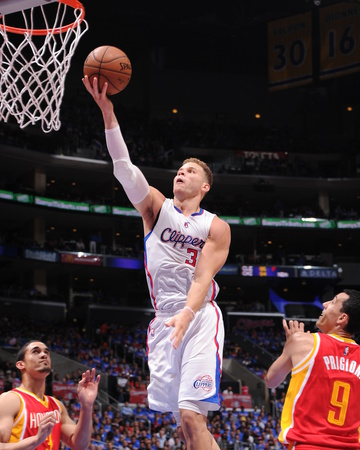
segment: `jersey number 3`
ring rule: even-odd
[[[335,380],[331,397],[331,405],[335,407],[337,411],[330,410],[328,414],[328,422],[335,425],[342,426],[345,422],[346,415],[350,393],[350,385],[347,383]]]
[[[194,267],[195,267],[198,253],[198,250],[192,248],[188,248],[187,251],[190,256],[189,259],[186,259],[185,263],[190,265]]]

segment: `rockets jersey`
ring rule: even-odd
[[[293,444],[295,448],[309,448],[306,444],[312,448],[341,449],[360,449],[359,437],[360,417],[359,410],[360,388],[360,347],[355,341],[331,334],[314,333],[314,345],[312,351],[296,366],[292,370],[292,374],[281,418],[281,432],[278,439],[286,445]]]
[[[51,433],[43,443],[37,447],[37,449],[46,450],[59,449],[60,445],[61,427],[61,404],[53,397],[45,395],[43,401],[34,394],[21,388],[16,388],[10,391],[15,393],[19,396],[21,403],[21,407],[19,412],[15,418],[9,442],[12,443],[18,442],[26,438],[37,434],[39,421],[41,417],[52,412],[54,412],[56,416],[56,423]]]
[[[203,209],[189,216],[184,216],[180,210],[175,206],[172,199],[165,199],[153,228],[145,237],[144,241],[145,257],[145,268],[153,309],[174,313],[185,306],[187,296],[194,274],[195,268],[208,235],[214,215]],[[219,290],[217,283],[213,280],[206,295],[205,303],[215,299]]]

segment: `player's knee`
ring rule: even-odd
[[[200,413],[190,410],[181,410],[181,425],[183,432],[185,436],[191,436],[195,433],[199,432],[202,427],[206,427],[206,422],[204,416]]]

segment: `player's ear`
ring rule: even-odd
[[[204,182],[202,187],[203,195],[204,195],[209,192],[210,188],[210,184],[205,182]]]
[[[23,370],[25,365],[24,362],[25,361],[20,360],[16,362],[16,368],[21,371]]]
[[[347,323],[348,325],[349,317],[347,313],[342,312],[339,317],[338,319],[338,323],[340,324],[342,328],[346,327]]]

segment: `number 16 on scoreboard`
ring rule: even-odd
[[[321,51],[320,72],[320,79],[326,79],[342,75],[346,75],[360,70],[360,8],[357,4],[344,3],[321,8],[320,13],[320,37],[321,41],[320,46]]]

